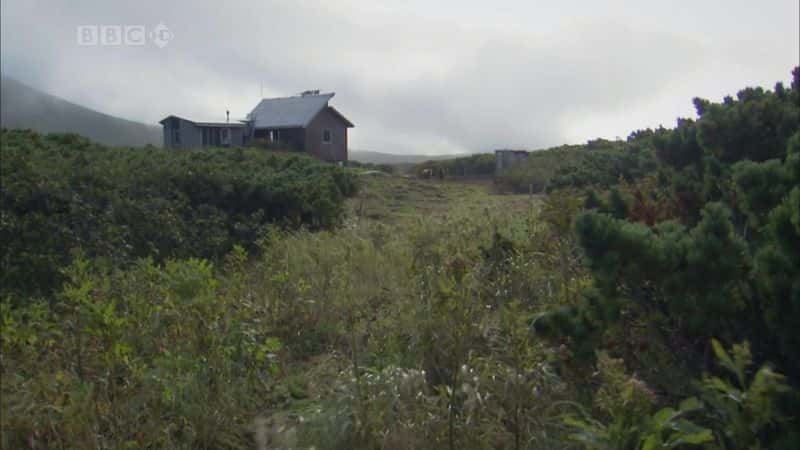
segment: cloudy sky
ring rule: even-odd
[[[290,95],[310,88],[337,92],[332,104],[356,124],[350,135],[351,148],[398,153],[443,153],[485,151],[500,147],[532,149],[602,137],[625,137],[633,129],[673,125],[677,116],[692,116],[691,97],[699,96],[716,100],[749,84],[772,87],[777,80],[787,81],[800,56],[799,0],[658,0],[554,0],[358,1],[352,0],[230,1],[76,1],[0,0],[2,73],[69,100],[119,117],[152,123],[173,112],[200,119],[224,120],[225,109],[242,118],[258,101],[262,88],[265,97]],[[160,49],[148,36],[144,46],[78,46],[79,25],[144,25],[148,33],[161,23],[169,29],[172,38]]]

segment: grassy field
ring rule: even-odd
[[[444,181],[418,179],[409,177],[385,175],[378,176],[368,175],[362,177],[363,183],[362,188],[357,196],[347,201],[352,217],[381,222],[387,224],[398,224],[410,220],[416,220],[428,217],[438,217],[455,214],[482,214],[499,210],[522,213],[528,211],[538,203],[540,196],[496,194],[490,180],[460,182],[456,179],[448,179]]]
[[[417,400],[395,398],[417,414],[437,414],[408,419],[428,428],[424,436],[411,436],[401,423],[393,423],[384,402],[395,381],[385,378],[395,370],[402,377],[412,377],[428,364],[421,360],[429,345],[421,341],[429,328],[442,326],[437,317],[445,312],[423,311],[431,305],[418,299],[434,280],[451,280],[450,267],[455,261],[470,266],[490,257],[498,235],[513,237],[514,246],[526,241],[532,229],[537,237],[547,232],[536,219],[542,206],[543,196],[496,194],[491,182],[422,180],[403,176],[365,175],[358,195],[346,201],[351,218],[339,231],[314,235],[302,233],[286,237],[286,272],[316,285],[321,279],[320,265],[341,264],[340,270],[326,269],[341,274],[344,269],[349,271],[346,290],[355,290],[357,298],[344,299],[331,292],[326,307],[334,323],[347,322],[356,329],[351,342],[344,336],[311,355],[300,355],[296,345],[288,344],[282,353],[283,362],[268,402],[257,422],[268,445],[325,448],[365,448],[378,442],[369,433],[387,434],[384,448],[436,448],[448,441],[433,424],[443,419],[441,411],[430,411]],[[519,255],[519,264],[504,280],[470,279],[495,293],[484,299],[487,303],[503,302],[523,295],[521,291],[553,282],[545,270],[530,274],[531,266],[548,266],[554,260],[546,256],[536,264],[522,263],[531,255]],[[504,309],[488,306],[470,311],[474,326],[504,329]],[[516,305],[522,329],[535,308]],[[304,266],[305,277],[295,272],[309,253],[315,254],[313,267]],[[351,420],[364,420],[356,434],[339,428],[355,425]],[[418,340],[406,348],[398,347],[398,340]],[[488,270],[491,263],[479,269],[465,266],[465,272]],[[375,415],[370,420],[360,416],[361,411]],[[545,238],[539,240],[540,244],[552,251]],[[345,251],[332,252],[331,247],[347,247]],[[421,391],[435,397],[422,383]],[[346,316],[352,313],[359,317],[352,322]],[[420,312],[429,316],[429,321],[419,319]],[[457,329],[443,331],[442,338]],[[359,245],[369,241],[368,249]],[[330,260],[321,255],[334,254]]]

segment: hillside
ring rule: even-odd
[[[38,90],[16,80],[6,77],[2,77],[0,92],[1,101],[0,124],[5,128],[31,129],[43,133],[63,132],[76,133],[106,145],[117,146],[143,146],[148,144],[158,146],[162,145],[162,131],[160,126],[141,123],[119,118],[90,109]]]

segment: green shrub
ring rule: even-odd
[[[267,225],[276,224],[292,227],[329,228],[341,222],[344,214],[344,199],[355,194],[357,188],[356,177],[346,170],[302,156],[278,155],[255,149],[208,149],[192,151],[110,148],[101,146],[74,135],[43,135],[21,130],[3,130],[0,143],[2,195],[2,221],[0,225],[0,244],[3,248],[1,284],[4,292],[13,291],[44,294],[59,286],[63,280],[58,269],[69,263],[75,250],[80,249],[90,258],[106,261],[115,267],[141,257],[152,257],[159,262],[169,258],[199,257],[217,259],[239,244],[251,251]]]

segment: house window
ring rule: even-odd
[[[322,139],[322,143],[326,144],[330,144],[332,141],[332,135],[331,130],[327,129],[323,129]]]

